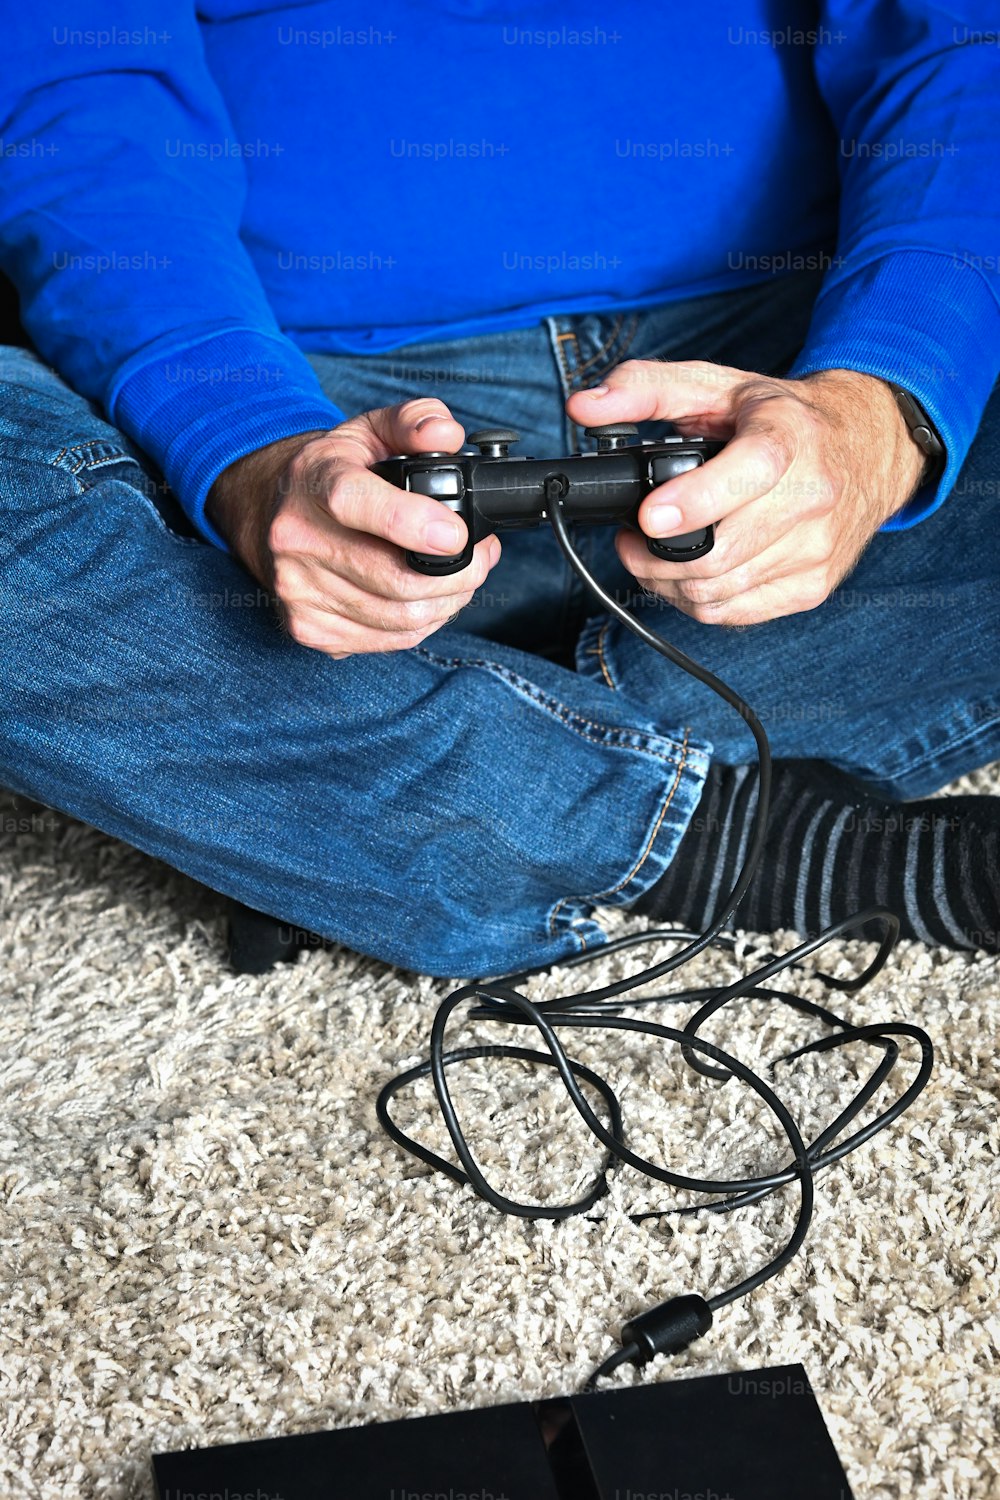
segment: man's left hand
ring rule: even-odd
[[[819,606],[850,571],[881,524],[904,506],[919,486],[926,460],[909,433],[889,386],[871,375],[835,369],[792,380],[776,379],[706,362],[628,361],[611,372],[601,388],[575,393],[566,404],[570,417],[581,426],[660,420],[672,421],[683,433],[729,439],[725,449],[698,469],[675,478],[645,497],[638,514],[644,533],[661,539],[716,524],[714,550],[692,563],[670,563],[653,557],[640,534],[623,529],[615,540],[621,561],[643,586],[703,623],[747,626]]]

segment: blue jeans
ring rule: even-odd
[[[0,783],[120,837],[242,902],[386,961],[426,973],[468,977],[548,962],[601,944],[593,906],[629,906],[667,868],[697,803],[711,753],[732,764],[751,758],[752,744],[739,718],[593,607],[546,529],[507,535],[502,562],[461,616],[413,651],[335,661],[294,644],[276,629],[266,596],[233,559],[196,540],[148,458],[30,353],[0,350],[0,579],[5,647],[0,662]],[[576,541],[592,568],[679,646],[720,673],[760,709],[777,755],[827,758],[898,796],[916,796],[1000,755],[998,534],[992,519],[1000,461],[1000,412],[994,402],[952,500],[914,531],[877,537],[846,584],[820,610],[736,633],[700,625],[639,595],[616,559],[610,528],[576,528]],[[443,396],[465,428],[512,424],[524,437],[519,451],[554,456],[580,445],[563,399],[625,358],[700,357],[780,374],[802,343],[817,282],[809,275],[633,314],[555,318],[515,332],[407,348],[375,357],[316,356],[321,382],[350,414],[422,393]]]

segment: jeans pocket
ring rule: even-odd
[[[201,544],[201,539],[164,479],[137,451],[128,451],[124,444],[94,439],[61,449],[51,461],[53,466],[69,472],[82,492],[95,489],[108,480],[117,480],[128,485],[163,532],[178,542]]]

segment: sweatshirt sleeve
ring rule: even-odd
[[[204,519],[205,500],[214,478],[234,460],[276,439],[340,423],[344,415],[325,397],[306,358],[279,328],[239,233],[246,185],[242,151],[205,61],[193,0],[79,0],[73,7],[53,0],[7,7],[0,75],[0,264],[19,291],[22,321],[39,351],[75,389],[97,402],[157,462],[190,518],[209,540],[224,545]]]
[[[947,467],[938,484],[925,486],[884,529],[905,529],[937,509],[954,486],[1000,369],[1000,51],[995,4],[966,0],[944,8],[924,0],[826,0],[815,52],[816,77],[836,129],[842,191],[838,249],[819,296],[805,347],[790,374],[796,376],[830,368],[850,368],[897,382],[913,393],[932,416],[947,449]]]

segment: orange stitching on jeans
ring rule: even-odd
[[[483,658],[444,657],[424,647],[412,647],[411,652],[437,664],[456,667],[473,666],[495,673],[499,678],[563,722],[567,728],[587,739],[595,739],[587,730],[603,733],[603,743],[614,746],[614,741],[608,741],[607,736],[640,733],[599,725],[569,710],[562,704],[547,698],[537,691],[529,691],[530,685],[502,666]],[[602,896],[615,894],[633,878],[647,858],[678,787],[690,757],[690,729],[685,726],[679,759],[646,746],[645,753],[676,767],[674,780],[646,846],[636,865],[613,889],[598,894]],[[563,897],[553,907],[549,917],[549,933],[554,936],[554,921],[560,908],[573,898]],[[624,748],[619,738],[617,746]]]
[[[105,438],[94,438],[80,443],[64,447],[50,460],[50,465],[64,467],[63,460],[74,455],[75,465],[68,470],[75,476],[83,469],[91,470],[104,465],[123,462],[137,462],[132,454],[125,452],[121,446]],[[98,458],[94,456],[94,449],[103,450]]]
[[[456,667],[478,667],[494,673],[503,681],[561,721],[566,727],[586,739],[622,748],[621,736],[636,736],[645,739],[650,738],[645,732],[595,723],[557,701],[546,697],[529,683],[501,665],[483,658],[443,657],[425,647],[417,646],[410,649],[412,653],[442,665]],[[690,732],[686,727],[680,749],[680,759],[649,747],[644,751],[667,764],[684,766],[689,758],[688,740]],[[606,739],[610,735],[618,737],[616,741]],[[595,731],[596,735],[588,734],[587,730]]]
[[[607,685],[612,691],[617,691],[617,686],[612,677],[605,656],[603,648],[604,639],[611,621],[607,620],[601,627],[596,644],[592,647],[586,649],[583,654],[590,657],[597,657]]]
[[[599,894],[599,896],[609,896],[618,892],[633,879],[647,859],[680,783],[687,761],[689,729],[685,729],[680,761],[677,766],[675,778],[648,839],[647,844],[635,865],[616,886]],[[564,897],[557,902],[550,914],[548,926],[550,935],[554,936],[554,920],[560,908],[570,900],[579,898]]]
[[[607,662],[604,649],[605,638],[611,621],[607,619],[601,628],[596,647],[596,652],[602,672],[608,685],[612,690],[617,691],[617,686],[612,677]]]
[[[687,762],[687,753],[690,730],[685,728],[681,752],[681,760],[678,766],[674,782],[668,794],[656,823],[652,831],[646,847],[635,866],[623,880],[607,894],[613,894],[621,889],[638,873],[649,854],[667,812],[674,798]]]
[[[597,372],[602,375],[607,373],[619,363],[633,343],[639,327],[639,316],[634,316],[630,327],[625,335],[621,347],[610,356],[604,370]],[[625,315],[621,314],[609,338],[591,358],[577,365],[577,375],[584,373],[599,362],[604,355],[609,353],[620,331]]]
[[[622,312],[618,317],[606,340],[587,361],[580,360],[578,336],[575,331],[570,330],[557,335],[558,352],[568,388],[579,381],[580,377],[605,357],[619,335],[625,316]],[[572,339],[577,348],[577,363],[574,372],[570,373],[562,346],[563,342]],[[627,349],[635,337],[639,320],[635,317],[624,347]]]
[[[568,364],[563,346],[564,341],[575,336],[570,332],[557,335],[556,344],[556,352],[562,369],[563,379],[567,394],[571,391],[574,383]]]
[[[639,318],[637,314],[633,319],[631,328],[625,336],[623,344],[609,361],[607,369],[599,373],[602,375],[607,373],[621,361],[633,343],[639,327]]]
[[[618,317],[605,342],[592,354],[588,360],[579,364],[577,374],[582,373],[605,357],[617,338],[625,319],[625,314],[621,313]],[[629,339],[629,343],[634,335],[634,330]]]

